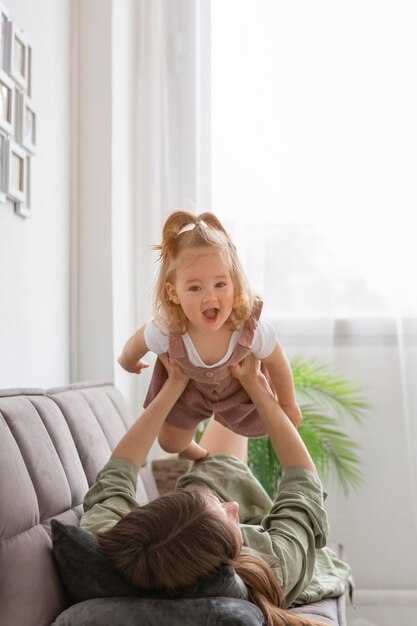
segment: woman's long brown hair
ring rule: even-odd
[[[250,598],[261,610],[266,620],[268,626],[326,626],[323,622],[303,617],[301,615],[290,612],[281,608],[283,600],[283,596],[282,591],[275,578],[270,567],[262,558],[256,555],[240,552],[234,564],[235,570],[245,583],[248,589]]]
[[[177,588],[192,586],[201,578],[216,570],[221,565],[232,565],[247,586],[250,598],[262,611],[268,626],[326,626],[320,622],[290,613],[282,608],[283,594],[269,566],[258,556],[242,552],[234,524],[226,518],[220,519],[218,512],[209,505],[212,494],[204,489],[177,491],[164,495],[130,513],[107,532],[98,533],[99,544],[103,552],[112,562],[118,571],[134,586],[138,588],[171,591]]]

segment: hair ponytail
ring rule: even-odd
[[[233,248],[235,247],[231,238],[229,234],[215,214],[208,212],[204,212],[198,216],[198,220],[204,223],[210,227],[219,231],[223,233],[227,238],[228,242]]]
[[[271,569],[264,560],[256,555],[247,553],[240,552],[234,564],[235,570],[245,583],[248,588],[249,594],[251,601],[259,607],[265,618],[267,626],[326,626],[323,622],[307,618],[295,613],[291,613],[281,608],[283,597],[282,591],[275,578]]]
[[[189,212],[179,210],[169,215],[164,223],[162,233],[162,241],[160,245],[154,246],[154,248],[160,251],[163,258],[175,256],[177,251],[179,240],[178,242],[177,238],[182,229],[190,225],[196,226],[197,220],[196,216]]]

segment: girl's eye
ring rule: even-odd
[[[197,292],[201,289],[200,288],[199,286],[191,286],[189,289],[189,291],[193,292]]]
[[[224,282],[220,282],[215,285],[216,287],[217,288],[221,288],[226,286],[226,283]]]

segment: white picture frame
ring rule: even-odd
[[[21,92],[18,95],[19,102],[15,109],[19,119],[16,125],[16,131],[15,138],[30,154],[34,155],[36,152],[36,125],[37,121],[36,117],[36,113],[32,102],[25,93]]]
[[[15,108],[14,91],[15,87],[13,82],[6,72],[0,69],[0,129],[9,135],[13,134]]]
[[[26,200],[26,189],[27,181],[26,168],[27,164],[26,160],[27,152],[13,140],[9,138],[8,143],[7,170],[7,196],[13,200],[24,204]]]
[[[37,134],[37,114],[32,101],[33,74],[32,61],[32,49],[23,31],[18,28],[10,18],[8,9],[0,1],[0,203],[12,202],[18,215],[25,217],[31,217],[31,178],[32,156],[36,154]]]
[[[10,65],[9,58],[10,48],[9,39],[10,35],[9,20],[9,12],[7,8],[0,2],[0,69],[3,69],[4,71],[8,71]]]
[[[14,86],[13,93],[13,125],[12,136],[16,141],[21,143],[23,110],[22,108],[23,104],[22,100],[24,93],[19,86],[18,86],[12,81]]]
[[[15,87],[15,113],[14,136],[17,142],[21,144],[26,150],[32,154],[35,154],[36,150],[36,114],[31,100],[24,91],[22,91],[17,87]]]
[[[0,133],[0,203],[6,203],[7,198],[6,194],[8,181],[8,140],[7,136]]]
[[[8,59],[9,74],[22,89],[26,89],[28,77],[28,43],[25,35],[22,31],[18,31],[12,21],[8,22],[9,27],[8,44],[9,48]]]
[[[25,188],[25,202],[15,202],[15,211],[20,217],[28,218],[32,216],[31,199],[31,156],[28,154],[26,154],[25,179],[26,179]]]
[[[26,92],[29,98],[33,97],[32,96],[32,46],[28,44],[27,45],[27,75]]]

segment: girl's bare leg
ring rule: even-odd
[[[163,423],[158,435],[158,442],[162,449],[170,453],[180,453],[182,457],[192,460],[197,460],[206,457],[209,452],[193,440],[195,430],[186,430],[175,427],[166,422]]]
[[[203,434],[200,442],[201,446],[211,454],[229,454],[234,456],[246,464],[247,456],[248,438],[244,436],[236,434],[212,418]]]

